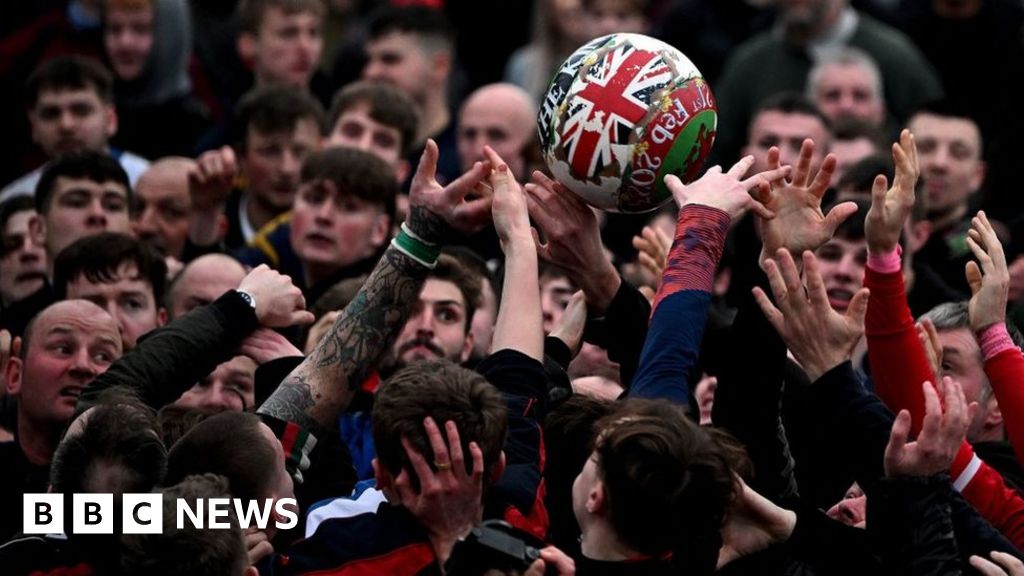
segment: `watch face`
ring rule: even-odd
[[[255,303],[253,298],[248,292],[239,291],[240,295],[243,299],[250,307],[255,308]]]

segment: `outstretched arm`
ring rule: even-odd
[[[473,232],[488,222],[491,202],[489,192],[478,185],[490,173],[490,165],[478,162],[465,174],[443,188],[435,179],[438,151],[436,144],[429,140],[410,190],[410,211],[400,235],[392,243],[352,302],[345,308],[308,358],[295,369],[259,409],[260,413],[311,428],[332,428],[339,414],[347,407],[354,393],[380,355],[405,323],[424,283],[429,268],[437,258],[441,245],[458,233]],[[465,195],[474,190],[481,194],[480,198],[468,202]]]
[[[669,399],[685,405],[689,400],[687,380],[691,368],[696,360],[706,320],[715,270],[723,248],[725,237],[731,221],[750,208],[769,219],[773,214],[751,196],[753,189],[768,188],[770,181],[784,176],[788,168],[779,168],[741,180],[753,163],[753,157],[746,157],[725,173],[716,165],[691,185],[684,185],[674,176],[666,177],[666,183],[681,207],[674,241],[655,301],[653,314],[637,372],[629,391],[631,396]]]

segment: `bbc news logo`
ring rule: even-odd
[[[112,494],[73,494],[71,514],[66,514],[64,494],[23,494],[23,534],[113,534],[117,512]],[[217,498],[190,500],[177,498],[174,503],[176,529],[231,529],[231,511],[243,530],[253,527],[263,530],[272,524],[282,531],[298,525],[297,504],[295,498],[245,501],[239,499]],[[161,534],[164,528],[163,494],[139,494],[124,494],[121,498],[120,526],[122,534]],[[69,532],[65,520],[69,515],[71,520]]]

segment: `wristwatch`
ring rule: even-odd
[[[254,310],[256,310],[256,302],[254,297],[249,293],[245,291],[237,290],[236,289],[236,293]]]

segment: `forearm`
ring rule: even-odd
[[[689,393],[687,383],[690,369],[695,364],[706,321],[715,271],[722,251],[730,219],[726,212],[701,205],[687,205],[680,212],[675,237],[663,278],[654,303],[654,310],[635,379],[630,388],[630,395],[651,398],[666,398],[684,404],[688,403]]]
[[[205,247],[217,244],[220,240],[219,220],[220,216],[223,212],[223,204],[213,208],[194,211],[191,217],[188,235],[188,241],[198,247]]]
[[[917,335],[913,317],[907,304],[902,272],[898,270],[878,271],[870,263],[865,273],[865,284],[871,291],[865,323],[865,332],[875,391],[885,404],[894,412],[904,409],[910,410],[912,418],[912,435],[916,435],[920,428],[924,415],[924,397],[921,384],[936,379]]]
[[[342,312],[330,330],[321,340],[311,355],[290,374],[260,408],[258,412],[313,429],[317,426],[332,429],[337,418],[350,402],[355,391],[407,320],[423,286],[428,269],[391,245],[353,300]]]
[[[492,349],[495,352],[505,349],[517,350],[530,357],[540,361],[543,357],[544,343],[540,297],[538,287],[538,264],[536,248],[531,237],[520,240],[512,240],[503,246],[505,253],[505,269],[501,302],[493,336]]]
[[[1024,355],[1011,341],[1004,323],[984,330],[979,335],[985,358],[985,370],[1002,414],[1008,437],[1019,460],[1024,461]]]
[[[573,281],[584,293],[588,306],[588,311],[593,315],[601,315],[605,313],[619,290],[622,280],[612,263],[603,255],[596,269],[587,269],[570,271]]]
[[[236,346],[258,326],[255,311],[234,291],[227,293],[213,303],[196,309],[144,337],[133,350],[126,354],[84,389],[77,408],[83,410],[96,401],[105,389],[115,386],[123,386],[135,391],[145,403],[157,409],[176,400],[179,396],[222,363],[234,356]]]
[[[617,291],[604,313],[601,329],[584,334],[585,339],[607,350],[609,360],[620,364],[620,377],[623,385],[627,390],[637,371],[644,344],[648,331],[648,321],[651,315],[651,307],[649,301],[632,284],[620,280]]]

